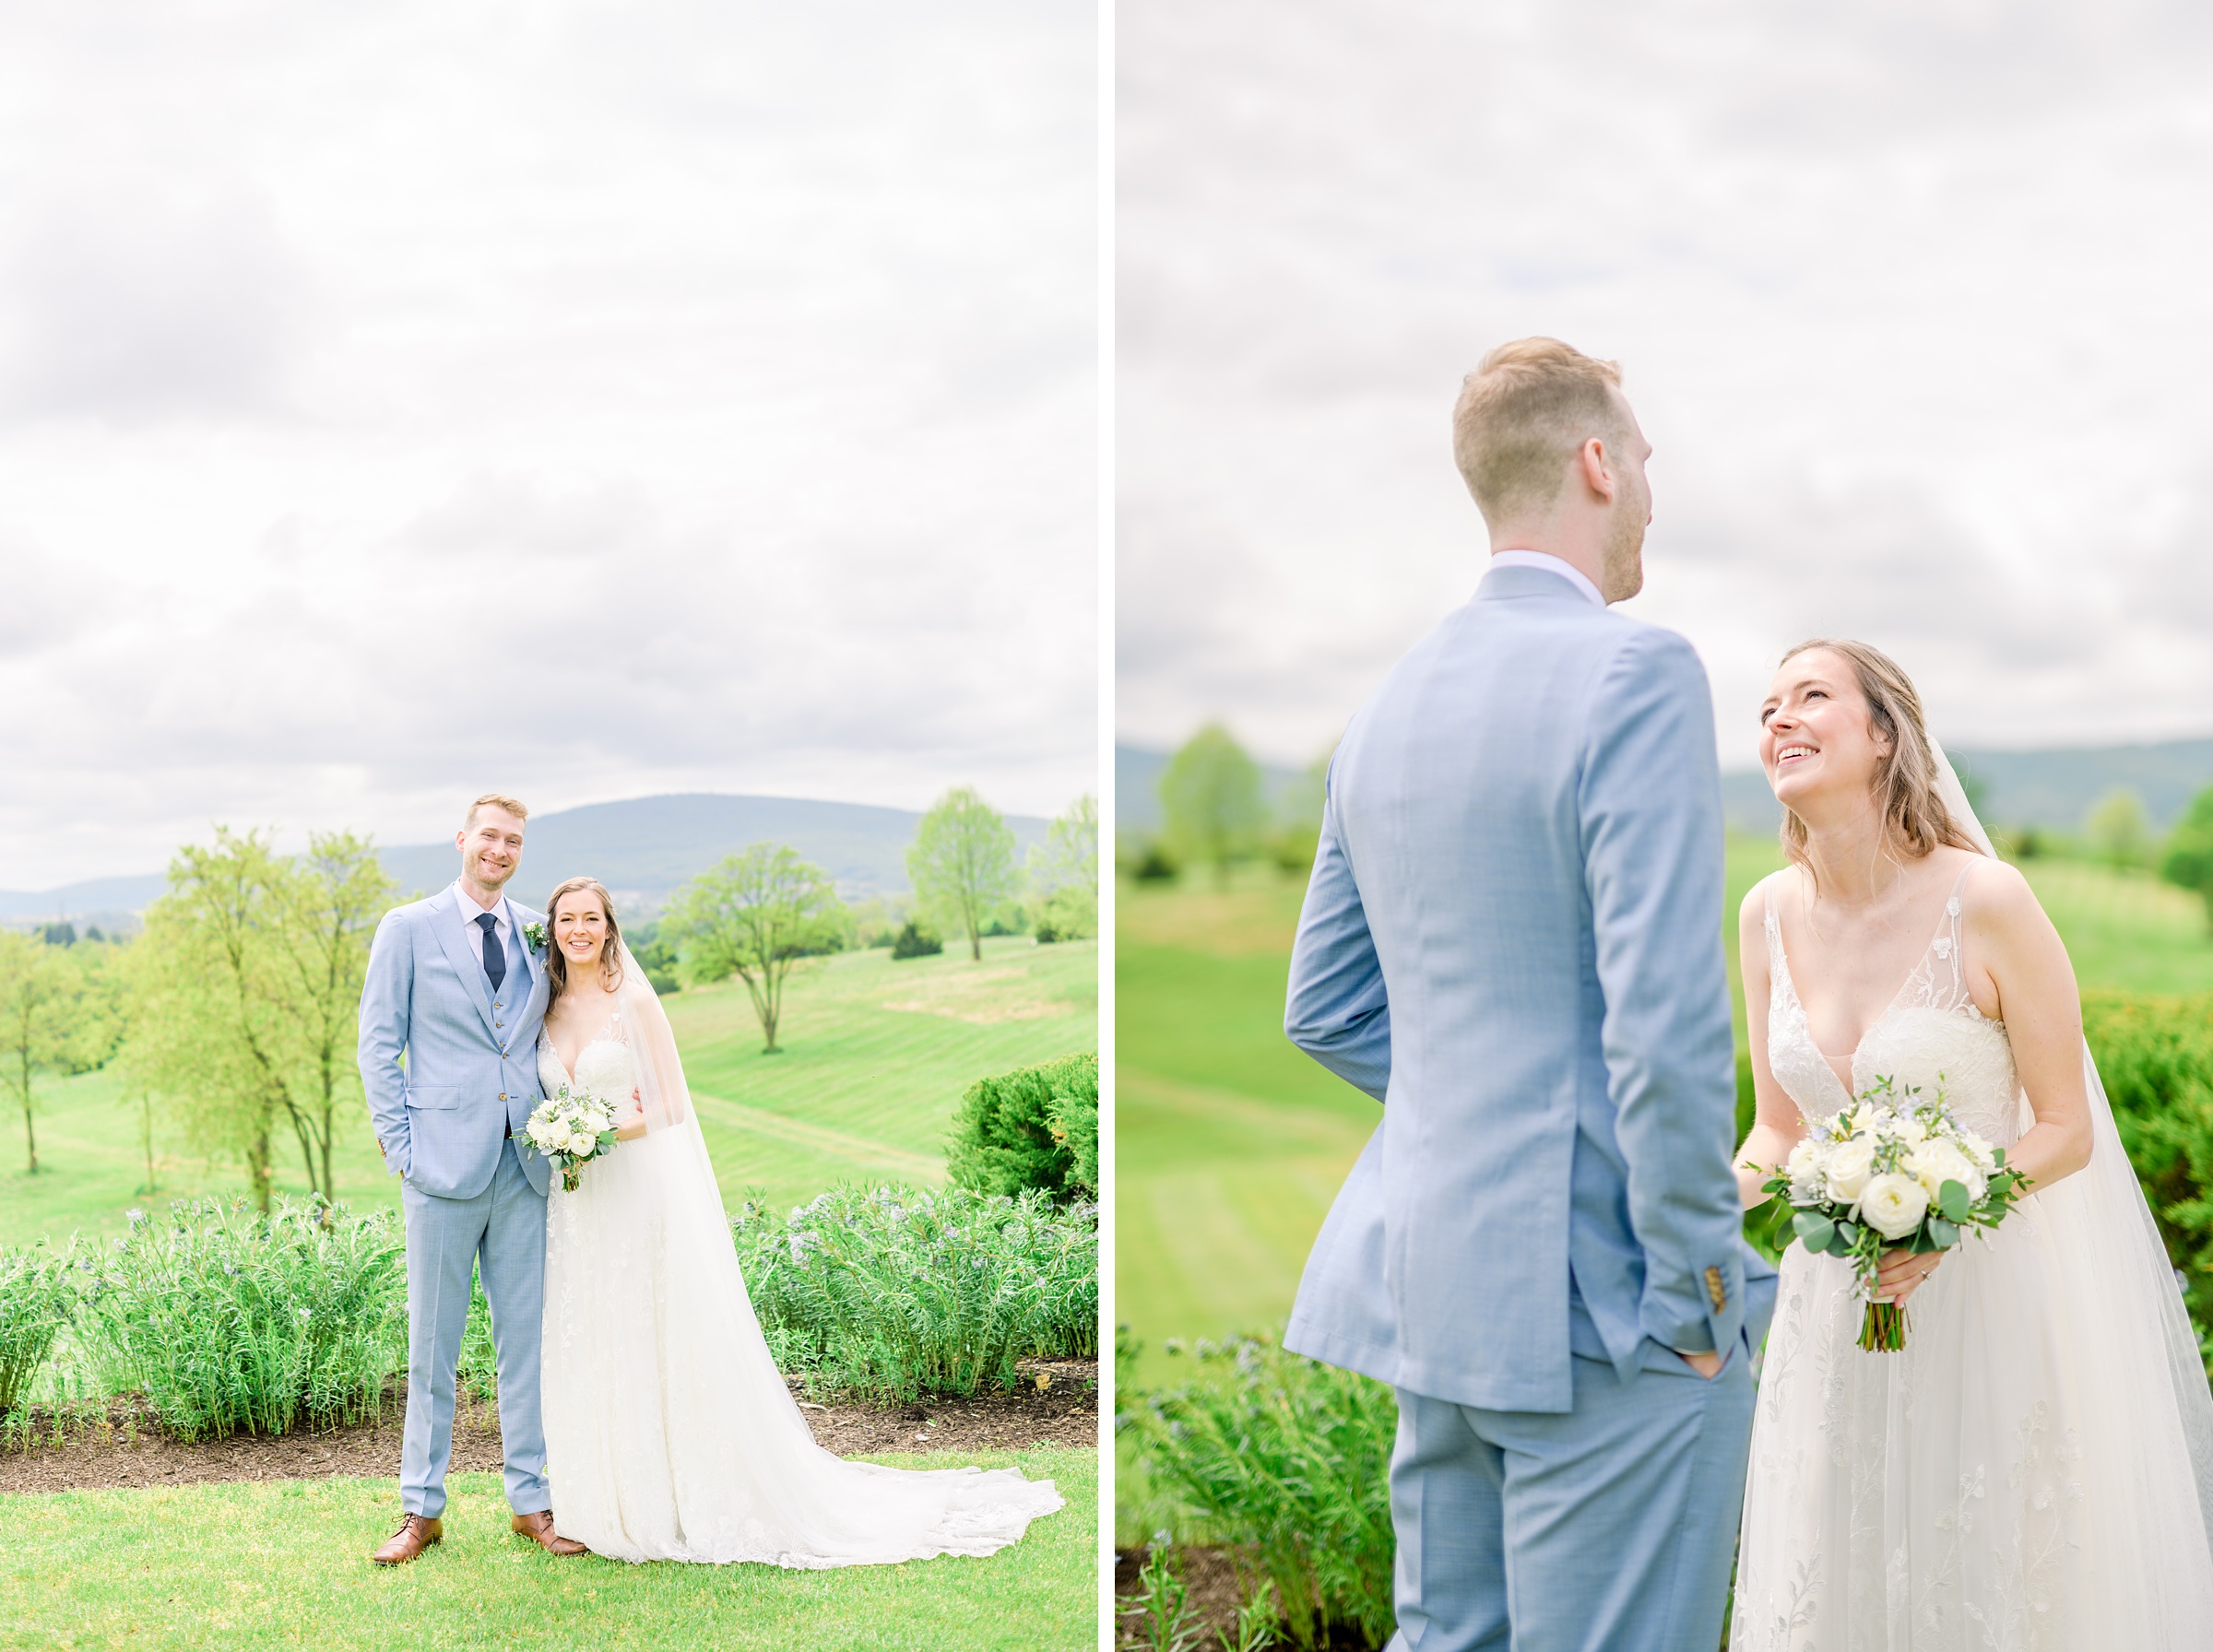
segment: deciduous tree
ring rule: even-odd
[[[2117,788],[2108,793],[2090,813],[2087,824],[2088,837],[2101,856],[2116,867],[2141,866],[2148,856],[2151,838],[2141,798],[2132,788]]]
[[[2207,787],[2195,796],[2183,820],[2173,830],[2167,842],[2160,868],[2161,877],[2172,883],[2198,892],[2206,903],[2209,930],[2213,930],[2213,787]]]
[[[703,984],[738,975],[745,985],[764,1033],[764,1054],[775,1054],[786,982],[806,957],[836,949],[847,927],[845,909],[828,875],[783,844],[757,844],[694,879],[677,892],[660,921],[659,935],[679,951],[687,981]]]
[[[1204,726],[1175,754],[1158,784],[1168,839],[1185,861],[1212,863],[1218,883],[1226,884],[1231,863],[1251,853],[1268,817],[1260,768],[1221,723]]]
[[[980,934],[992,908],[1014,893],[1018,886],[1014,835],[1000,815],[970,786],[950,789],[921,819],[915,842],[906,851],[906,865],[918,903],[939,920],[941,928],[966,935],[973,961],[980,961]]]
[[[212,847],[188,846],[171,864],[168,891],[147,913],[145,934],[133,949],[133,996],[127,1065],[137,1082],[180,1101],[201,1139],[242,1151],[257,1206],[268,1209],[274,1175],[275,1136],[280,1122],[293,1133],[310,1187],[328,1201],[336,1198],[331,1149],[339,1097],[360,1082],[352,1060],[361,983],[373,928],[395,894],[369,844],[349,834],[317,834],[297,862],[276,855],[261,833],[219,830]]]
[[[1087,938],[1097,933],[1098,889],[1098,826],[1096,798],[1086,794],[1051,823],[1046,842],[1032,848],[1029,857],[1029,879],[1037,911],[1036,926],[1039,939]]]
[[[66,949],[49,946],[41,939],[16,931],[0,932],[0,1066],[6,1069],[0,1075],[24,1116],[28,1173],[39,1173],[34,1118],[34,1075],[67,1068],[71,1041],[67,1010],[80,969]]]

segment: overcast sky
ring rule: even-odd
[[[512,789],[538,810],[672,789],[770,792],[919,808],[963,781],[1010,810],[1053,814],[1095,774],[1095,15],[1079,0],[812,0],[806,6],[529,5],[115,5],[10,9],[0,24],[0,887],[24,889],[159,867],[209,824],[352,827],[394,844],[439,838],[479,789]]]
[[[1624,364],[1627,389],[1656,449],[1646,591],[1628,609],[1688,635],[1712,675],[1723,763],[1749,765],[1757,708],[1781,649],[1811,633],[1859,635],[1891,651],[1921,684],[1939,736],[1957,744],[2114,743],[2213,732],[2213,13],[2188,5],[1651,0],[1612,5],[1123,0],[1119,9],[1118,726],[1124,738],[1166,747],[1217,714],[1265,755],[1304,761],[1325,749],[1390,663],[1474,588],[1487,540],[1449,457],[1449,414],[1462,375],[1495,343],[1544,332]]]

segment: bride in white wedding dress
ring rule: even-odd
[[[1030,1520],[1062,1506],[1053,1484],[1008,1470],[907,1471],[843,1460],[818,1446],[771,1358],[748,1299],[726,1216],[667,1020],[650,985],[621,942],[608,893],[595,879],[571,879],[549,901],[550,990],[538,1059],[547,1095],[569,1082],[623,1103],[620,1146],[583,1167],[574,1194],[555,1177],[549,1198],[541,1394],[556,1530],[603,1555],[628,1561],[754,1562],[809,1570],[992,1552],[1020,1539]]]
[[[1994,857],[1902,671],[1865,644],[1817,642],[1786,655],[1762,714],[1761,759],[1785,815],[1793,865],[1750,891],[1741,913],[1742,952],[1757,1115],[1736,1162],[1747,1209],[1804,1133],[1881,1078],[1935,1095],[2030,1178],[2032,1189],[1999,1230],[1937,1257],[1889,1253],[1880,1289],[1910,1308],[1902,1353],[1864,1352],[1857,1345],[1863,1309],[1850,1265],[1793,1245],[1785,1252],[1757,1405],[1729,1646],[1733,1652],[1933,1652],[1981,1647],[2166,1652],[2213,1646],[2213,1399],[2179,1292],[2081,1036],[2078,996],[2065,950],[2020,874]]]

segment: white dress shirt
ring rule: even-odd
[[[469,956],[482,968],[484,931],[477,920],[488,910],[480,906],[457,879],[453,891]],[[515,927],[507,900],[503,893],[489,910],[495,921],[494,930],[508,965],[508,975],[513,976],[516,951],[510,941]],[[507,983],[503,976],[503,990]]]
[[[1492,553],[1490,565],[1536,568],[1556,573],[1567,579],[1594,605],[1604,608],[1607,605],[1601,592],[1586,574],[1564,560],[1550,554],[1523,549],[1506,549]]]

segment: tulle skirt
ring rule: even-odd
[[[1733,1652],[1947,1652],[1954,1648],[2180,1649],[2213,1646],[2213,1572],[2190,1451],[2154,1325],[2143,1328],[2144,1359],[2121,1364],[2097,1300],[2096,1245],[2075,1243],[2083,1207],[2066,1184],[2024,1201],[1994,1234],[1970,1236],[1911,1299],[1904,1351],[1867,1353],[1857,1347],[1864,1308],[1850,1265],[1794,1245],[1785,1254],[1756,1412],[1730,1645]]]
[[[556,1529],[600,1554],[628,1561],[757,1562],[811,1569],[991,1552],[1021,1538],[1030,1519],[1062,1506],[1051,1481],[1028,1481],[1017,1470],[907,1471],[845,1461],[818,1447],[769,1355],[745,1290],[696,1122],[689,1119],[629,1143],[584,1168],[578,1191],[565,1194],[556,1176],[550,1196],[541,1396]]]

